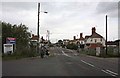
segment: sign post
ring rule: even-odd
[[[9,44],[16,44],[16,38],[6,38],[6,43]]]
[[[7,53],[12,54],[13,52],[13,44],[4,44],[4,53],[6,54]]]
[[[16,38],[13,38],[10,37],[6,38],[6,44],[13,44],[13,51],[16,50]]]

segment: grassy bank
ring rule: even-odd
[[[34,57],[38,55],[36,52],[37,51],[33,49],[29,50],[31,49],[23,49],[19,50],[16,50],[14,53],[10,54],[2,54],[2,60],[14,60],[24,58],[30,57]]]

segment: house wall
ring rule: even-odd
[[[63,43],[65,45],[67,45],[69,42],[69,40],[64,40]]]
[[[105,45],[105,39],[102,38],[88,38],[86,42],[86,43],[101,43],[104,47]],[[100,40],[102,39],[102,41]],[[96,41],[97,42],[95,42],[95,41]]]
[[[85,44],[85,41],[83,40],[78,41],[81,43],[79,44]]]

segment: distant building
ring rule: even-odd
[[[107,47],[116,47],[117,45],[117,43],[113,41],[108,41],[107,43]]]
[[[92,29],[92,34],[90,35],[85,36],[85,38],[83,38],[83,33],[80,33],[80,38],[76,39],[76,36],[73,36],[73,40],[69,40],[69,44],[75,44],[79,46],[81,47],[79,48],[92,48],[101,47],[105,47],[105,38],[104,40],[103,36],[99,35],[101,34],[96,33],[96,29],[94,26]]]
[[[76,43],[80,40],[75,38],[77,37],[75,36],[73,36],[73,40],[69,40],[69,44],[78,44]]]
[[[80,44],[80,48],[84,48],[85,44],[85,38],[83,38],[83,33],[80,33],[79,44]]]
[[[30,39],[30,44],[34,46],[37,46],[38,40],[39,39],[37,35],[32,34],[32,37]]]
[[[120,44],[120,40],[117,40],[113,41],[109,41],[107,42],[107,46],[110,47],[111,46],[112,47],[116,47],[120,45],[119,42]]]
[[[70,40],[68,39],[63,39],[63,43],[64,45],[68,45]]]
[[[120,47],[120,39],[113,41],[117,44],[116,45]]]
[[[37,35],[32,34],[31,42],[32,41],[37,41],[39,39]]]
[[[71,40],[71,43],[73,43],[77,45],[81,48],[84,48],[85,43],[85,39],[83,37],[83,33],[80,33],[80,38],[76,39],[74,35],[74,40]]]
[[[105,46],[105,40],[100,34],[96,33],[96,28],[94,26],[92,29],[92,34],[89,36],[85,36],[85,48],[90,48],[103,47]]]

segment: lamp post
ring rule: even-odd
[[[37,38],[38,43],[37,48],[37,52],[39,52],[39,37],[40,39],[39,32],[39,28],[40,24],[39,26],[40,22],[39,23],[40,19],[40,12],[47,13],[49,12],[44,11],[40,11],[40,3],[38,3],[38,25],[37,32],[38,40]]]
[[[107,54],[107,14],[106,16],[106,56]]]
[[[39,40],[39,25],[40,27],[39,22],[40,24],[39,20],[40,21],[39,17],[40,19],[40,12],[47,13],[49,12],[44,11],[40,11],[40,3],[38,3],[38,29],[37,33],[38,37],[38,42]]]

